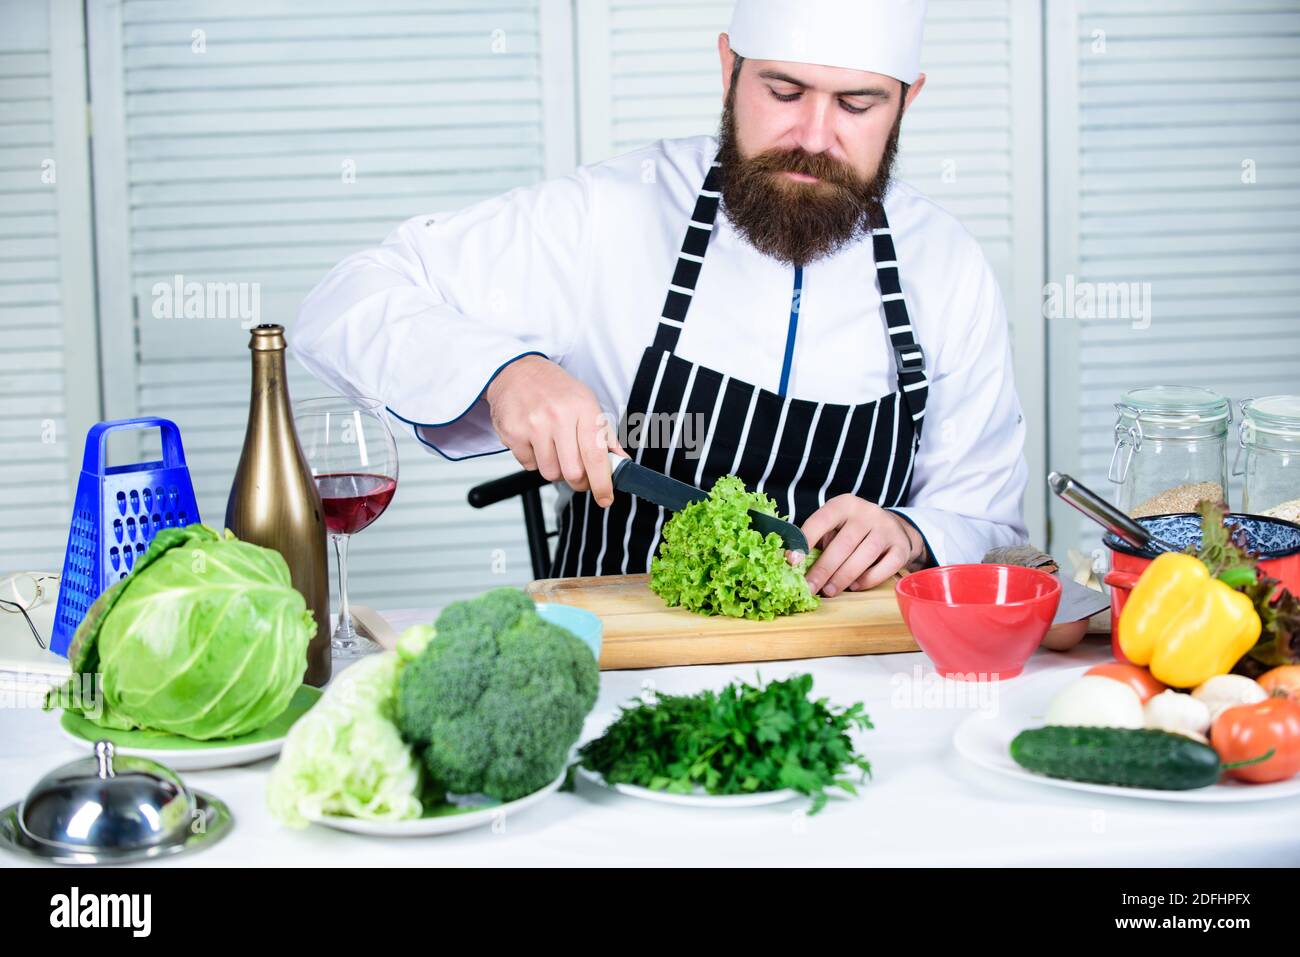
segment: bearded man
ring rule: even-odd
[[[668,140],[454,212],[414,217],[379,248],[347,257],[307,297],[292,342],[306,367],[341,392],[376,396],[429,448],[455,460],[507,450],[546,480],[563,483],[554,576],[643,573],[656,550],[665,510],[611,487],[610,450],[702,489],[728,473],[772,497],[822,552],[806,577],[815,593],[870,588],[904,568],[978,560],[992,547],[1023,541],[1024,425],[1013,381],[1005,308],[993,273],[976,241],[943,209],[892,174],[903,121],[926,82],[920,66],[925,0],[738,0],[730,30],[718,38],[724,111],[719,135]]]

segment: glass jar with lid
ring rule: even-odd
[[[1300,522],[1300,396],[1277,395],[1247,400],[1240,404],[1242,416],[1239,428],[1238,474],[1243,475],[1243,512],[1268,515]]]
[[[1232,416],[1228,400],[1212,390],[1196,387],[1161,385],[1130,390],[1116,405],[1115,444],[1108,474],[1109,480],[1119,485],[1118,507],[1133,517],[1194,511],[1201,499],[1226,500],[1227,478],[1227,435]]]

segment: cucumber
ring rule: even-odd
[[[1010,744],[1011,757],[1020,765],[1033,772],[1053,777],[1099,784],[1166,790],[1185,790],[1209,786],[1216,782],[1222,770],[1219,758],[1213,748],[1185,736],[1164,731],[1114,728],[1049,726],[1020,732]]]

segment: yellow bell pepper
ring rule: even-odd
[[[1118,630],[1120,649],[1133,664],[1146,665],[1155,678],[1171,687],[1188,688],[1200,685],[1211,677],[1228,673],[1236,663],[1257,642],[1263,625],[1249,596],[1210,576],[1206,565],[1193,555],[1166,553],[1156,558],[1141,575],[1123,607]]]

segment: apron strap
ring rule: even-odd
[[[873,251],[890,344],[893,350],[899,391],[912,418],[917,445],[919,443],[928,394],[928,381],[925,371],[926,365],[923,352],[915,337],[902,290],[892,233],[882,207],[880,211],[883,226],[872,230]]]
[[[704,181],[691,216],[662,311],[653,344],[655,348],[671,352],[675,350],[698,280],[711,233],[715,224],[720,202],[720,163],[715,157]]]

